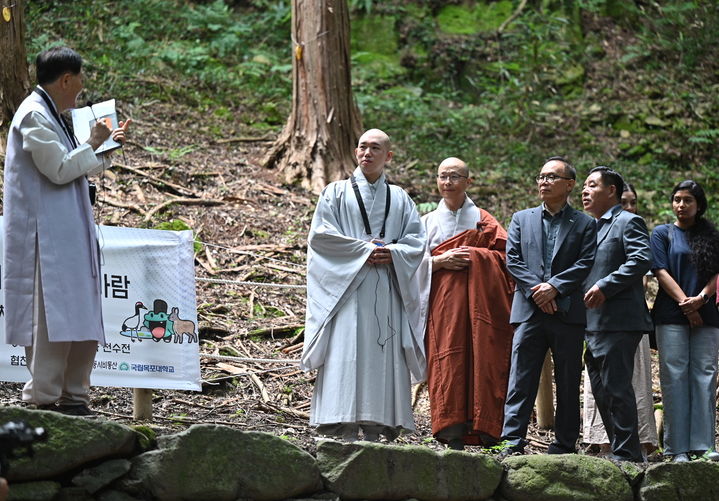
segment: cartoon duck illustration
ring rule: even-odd
[[[138,341],[142,340],[138,333],[139,328],[141,323],[140,313],[140,309],[147,309],[141,301],[135,302],[135,314],[129,317],[124,320],[122,325],[121,332],[128,332],[129,330],[131,341],[134,342],[136,336]],[[134,332],[135,337],[132,336]]]

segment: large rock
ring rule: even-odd
[[[0,411],[0,425],[10,421],[25,421],[32,427],[43,427],[47,435],[47,440],[33,445],[34,457],[17,459],[12,460],[8,478],[12,482],[53,478],[88,463],[111,457],[129,457],[134,453],[137,445],[137,434],[129,427],[101,419],[92,419],[66,416],[55,412],[31,410],[17,407],[2,407]]]
[[[427,448],[414,446],[389,446],[365,442],[346,444],[327,440],[319,443],[317,460],[327,489],[349,499],[384,499],[388,500],[412,498],[419,498],[426,501],[435,500],[482,500],[490,498],[500,482],[503,472],[501,465],[490,456],[452,451],[437,453]]]
[[[660,501],[719,500],[719,464],[702,461],[694,461],[687,463],[663,463],[651,466],[646,471],[639,493],[639,498],[643,501]]]
[[[115,459],[103,463],[94,467],[84,470],[72,479],[73,484],[83,488],[88,492],[93,494],[107,486],[113,481],[128,473],[131,467],[131,461],[124,459]]]
[[[233,501],[239,498],[251,498],[255,500],[277,500],[314,492],[322,487],[319,470],[313,457],[285,440],[270,434],[259,432],[244,432],[223,426],[211,425],[194,425],[184,432],[158,438],[159,449],[142,454],[134,458],[130,473],[116,483],[117,487],[133,495],[151,494],[159,500]]]
[[[51,481],[40,481],[38,482],[19,483],[10,485],[9,497],[10,501],[46,501],[54,499],[61,490],[61,484]]]
[[[573,454],[571,455],[546,455],[516,456],[505,459],[504,464],[508,469],[506,477],[503,479],[500,490],[501,495],[509,501],[571,501],[598,500],[633,501],[633,492],[623,473],[611,462],[598,458]]]

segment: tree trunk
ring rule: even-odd
[[[344,178],[354,169],[354,149],[362,130],[360,114],[353,98],[351,86],[349,13],[346,0],[292,0],[293,81],[292,112],[285,127],[263,162],[266,168],[280,168],[286,182],[301,182],[302,186],[318,193],[330,182]]]
[[[4,138],[15,111],[26,95],[30,86],[24,39],[25,34],[24,23],[23,0],[14,0],[10,2],[3,2],[0,8],[0,54],[2,54],[2,61],[0,65],[0,131],[1,141],[0,152],[4,153],[5,142]]]
[[[554,412],[552,379],[553,373],[553,365],[550,352],[548,351],[545,358],[540,378],[538,393],[536,398],[537,418],[537,424],[540,429],[552,429],[554,426]]]

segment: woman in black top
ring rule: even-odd
[[[715,293],[719,260],[719,234],[713,224],[703,216],[707,207],[707,200],[701,185],[686,179],[672,190],[671,201],[676,220],[673,224],[659,225],[652,234],[653,271],[660,285],[654,308],[665,421],[664,438],[665,452],[678,462],[688,461],[690,454],[701,455],[713,460],[719,460],[719,453],[714,451],[717,362],[719,347],[719,314],[709,301]]]

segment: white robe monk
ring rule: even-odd
[[[360,425],[367,439],[375,439],[380,432],[391,440],[402,430],[414,430],[410,385],[412,379],[423,380],[426,370],[422,334],[418,327],[418,304],[409,293],[411,279],[423,257],[424,231],[414,204],[404,190],[386,183],[382,168],[374,183],[369,183],[361,168],[356,168],[354,177],[365,208],[371,233],[367,233],[356,195],[349,180],[331,183],[322,192],[313,218],[308,240],[308,287],[305,341],[301,364],[304,369],[319,369],[312,401],[310,422],[323,434],[355,438]],[[391,254],[391,263],[374,265],[371,257],[377,246],[373,241],[382,241]],[[390,209],[386,212],[387,190],[390,190]],[[380,234],[384,225],[385,235]]]

